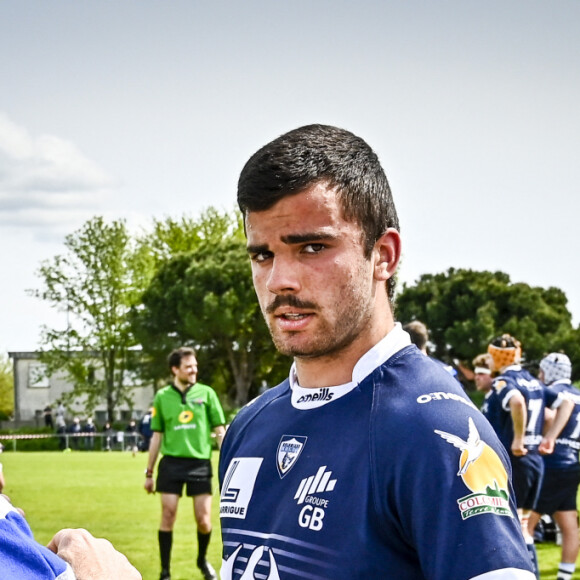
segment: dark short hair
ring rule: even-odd
[[[300,193],[313,184],[320,182],[336,188],[339,201],[344,219],[356,222],[363,232],[364,255],[368,259],[377,240],[390,228],[399,229],[399,223],[388,180],[376,154],[364,140],[348,131],[332,126],[315,124],[298,128],[279,137],[257,151],[248,161],[241,172],[238,184],[238,205],[244,217],[249,212],[268,210],[286,196]],[[389,298],[394,299],[395,279],[390,278],[387,285]]]
[[[196,353],[194,349],[190,347],[181,347],[174,350],[170,353],[168,357],[168,363],[170,371],[174,367],[180,367],[182,359],[189,356],[193,356],[196,357]]]
[[[429,335],[428,330],[426,326],[422,321],[414,320],[404,325],[403,328],[405,331],[409,333],[411,341],[414,344],[421,350],[425,348],[429,339]]]

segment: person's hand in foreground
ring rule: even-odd
[[[78,580],[142,580],[141,574],[133,567],[125,556],[116,550],[108,540],[95,538],[85,529],[63,529],[56,533],[47,547],[64,560],[70,564]]]

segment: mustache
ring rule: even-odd
[[[308,301],[304,301],[300,299],[293,295],[277,295],[274,299],[266,308],[266,312],[269,314],[275,313],[273,312],[280,307],[287,306],[304,309],[315,309],[317,308],[315,303]]]

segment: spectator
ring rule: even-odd
[[[139,431],[141,435],[141,451],[148,451],[149,449],[151,439],[153,432],[151,428],[152,408],[149,408],[147,412],[143,416],[140,421],[139,426]]]
[[[134,457],[138,450],[138,437],[139,437],[135,420],[131,420],[127,426],[125,430],[126,443],[126,447],[127,451],[131,451]]]
[[[67,427],[65,419],[63,414],[56,414],[56,432],[59,438],[59,448],[64,451],[67,447],[67,439],[66,435],[67,431]]]
[[[92,418],[88,417],[85,424],[82,429],[85,434],[84,442],[86,450],[90,450],[90,451],[94,450],[95,444],[95,440],[96,426],[95,426]]]
[[[64,420],[66,410],[63,403],[59,400],[57,403],[56,416],[59,417],[59,416],[63,418]]]
[[[73,422],[69,429],[69,435],[70,439],[69,443],[71,448],[77,450],[79,446],[79,440],[82,429],[81,430],[80,420],[78,417],[74,417]]]
[[[49,428],[54,429],[53,419],[52,412],[52,407],[48,404],[44,409],[43,414],[44,412],[44,421],[45,427]]]
[[[110,423],[106,422],[103,428],[103,450],[108,451],[112,451],[112,444],[114,440],[115,436],[115,432]]]

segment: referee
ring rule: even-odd
[[[162,511],[160,528],[158,533],[161,565],[160,580],[170,580],[170,561],[173,531],[179,500],[185,483],[187,496],[193,497],[194,513],[197,527],[198,547],[197,565],[206,580],[217,580],[216,572],[206,558],[211,532],[211,496],[212,492],[211,441],[211,431],[215,433],[219,447],[225,432],[225,420],[223,411],[215,391],[209,386],[196,382],[198,369],[195,351],[187,346],[172,351],[168,358],[169,367],[173,376],[173,382],[157,392],[154,399],[151,426],[153,433],[150,445],[144,488],[149,493],[160,492]],[[160,450],[163,456],[159,464],[156,482],[154,484],[153,473]]]

